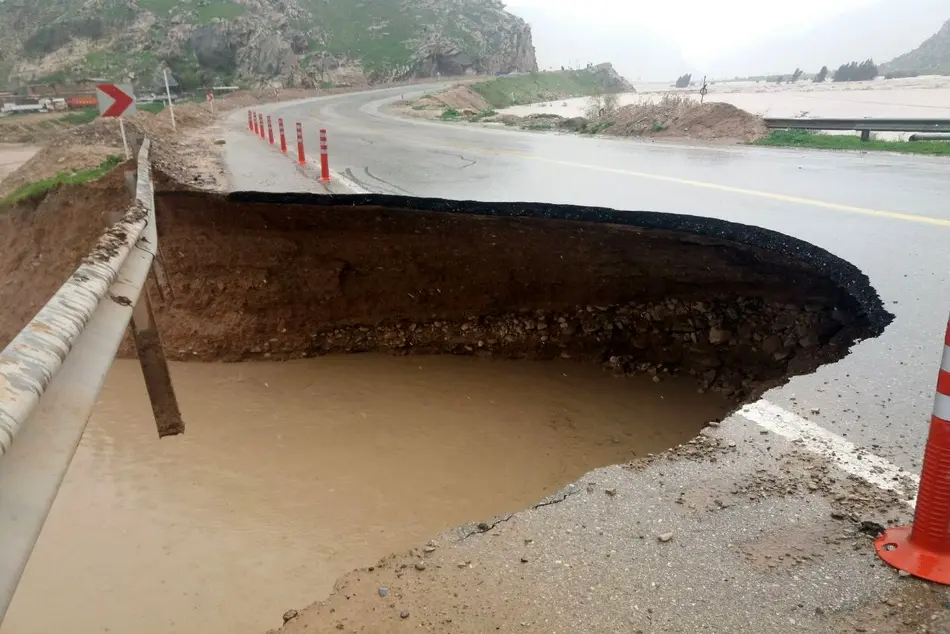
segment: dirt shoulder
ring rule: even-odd
[[[592,115],[581,117],[565,117],[550,113],[538,113],[521,116],[495,111],[483,97],[468,86],[455,86],[438,94],[427,95],[417,101],[396,103],[394,109],[401,115],[416,118],[436,119],[448,122],[471,123],[542,132],[552,131],[634,138],[660,138],[666,140],[688,140],[742,143],[763,139],[768,133],[762,118],[725,103],[701,103],[686,95],[665,95],[657,99],[645,97],[636,103],[618,107],[612,105],[609,96],[595,97],[591,104]]]
[[[430,542],[344,576],[328,599],[287,615],[282,634],[444,632],[479,634],[492,631],[543,632],[762,632],[849,632],[938,633],[950,626],[950,590],[899,575],[875,557],[872,539],[884,524],[909,521],[909,509],[898,496],[874,490],[781,438],[762,431],[739,415],[682,446],[651,459],[590,472],[574,485],[524,511],[483,520],[440,535]]]

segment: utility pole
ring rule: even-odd
[[[170,91],[167,68],[166,67],[163,71],[164,80],[165,84],[169,110],[170,112],[173,131],[177,131],[177,128],[174,113],[172,102],[172,97]]]

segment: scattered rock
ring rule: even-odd
[[[485,532],[491,530],[492,526],[492,525],[486,522],[481,522],[477,524],[477,527],[480,531]]]
[[[432,546],[428,546],[423,549],[424,553],[430,554],[435,552],[436,551],[436,547]]]
[[[419,561],[415,563],[415,569],[420,571],[424,571],[426,569],[426,565],[424,561]]]
[[[872,537],[876,538],[885,533],[885,527],[878,523],[865,520],[860,523],[858,531]]]
[[[613,497],[617,495],[617,488],[608,488],[610,489],[605,489],[605,494],[609,496],[609,497]]]
[[[213,141],[214,145],[224,145],[226,144],[226,140],[224,139],[216,139]]]
[[[378,592],[379,596],[383,598],[387,597],[389,594],[389,589],[386,587],[379,587]]]
[[[672,540],[674,535],[672,532],[669,532],[658,535],[658,541],[662,543],[666,543]]]
[[[522,556],[520,560],[522,564],[523,563],[528,563],[529,559],[526,557]]]
[[[407,619],[410,615],[408,611],[402,611],[400,614],[400,618],[405,619]]]
[[[284,624],[298,617],[298,611],[296,610],[292,609],[285,612],[282,617]]]
[[[903,570],[899,570],[898,573],[899,577],[904,577],[904,578],[912,576],[909,572]]]
[[[709,336],[709,342],[714,345],[721,345],[729,343],[733,337],[732,332],[728,330],[714,327],[710,329]]]

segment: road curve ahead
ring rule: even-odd
[[[695,146],[507,130],[468,124],[409,119],[392,112],[391,103],[437,89],[438,85],[386,89],[262,107],[265,112],[283,117],[289,130],[297,120],[303,123],[307,147],[316,150],[318,128],[329,130],[331,167],[370,192],[492,201],[539,201],[711,216],[777,230],[814,243],[854,263],[867,274],[896,319],[882,337],[859,345],[847,359],[768,394],[769,400],[907,468],[918,470],[933,394],[933,384],[948,310],[950,217],[950,160],[876,153],[842,153],[772,149],[737,146]],[[230,126],[242,128],[244,111],[231,115]]]

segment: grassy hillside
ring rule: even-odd
[[[633,89],[628,82],[618,75],[608,63],[588,69],[572,71],[539,72],[513,76],[500,77],[474,84],[470,87],[480,95],[494,108],[504,108],[512,106],[585,96],[605,92],[621,92]]]
[[[880,71],[886,74],[891,73],[941,74],[950,75],[950,20],[947,20],[939,31],[925,41],[916,49],[898,57],[882,66]]]
[[[528,24],[506,11],[499,0],[223,0],[4,0],[0,16],[0,84],[9,76],[22,83],[66,81],[85,76],[154,81],[158,69],[167,64],[184,84],[206,85],[213,81],[280,79],[284,85],[306,85],[307,78],[319,84],[331,73],[364,74],[366,79],[383,81],[411,76],[450,75],[471,71],[487,73],[537,69]]]

